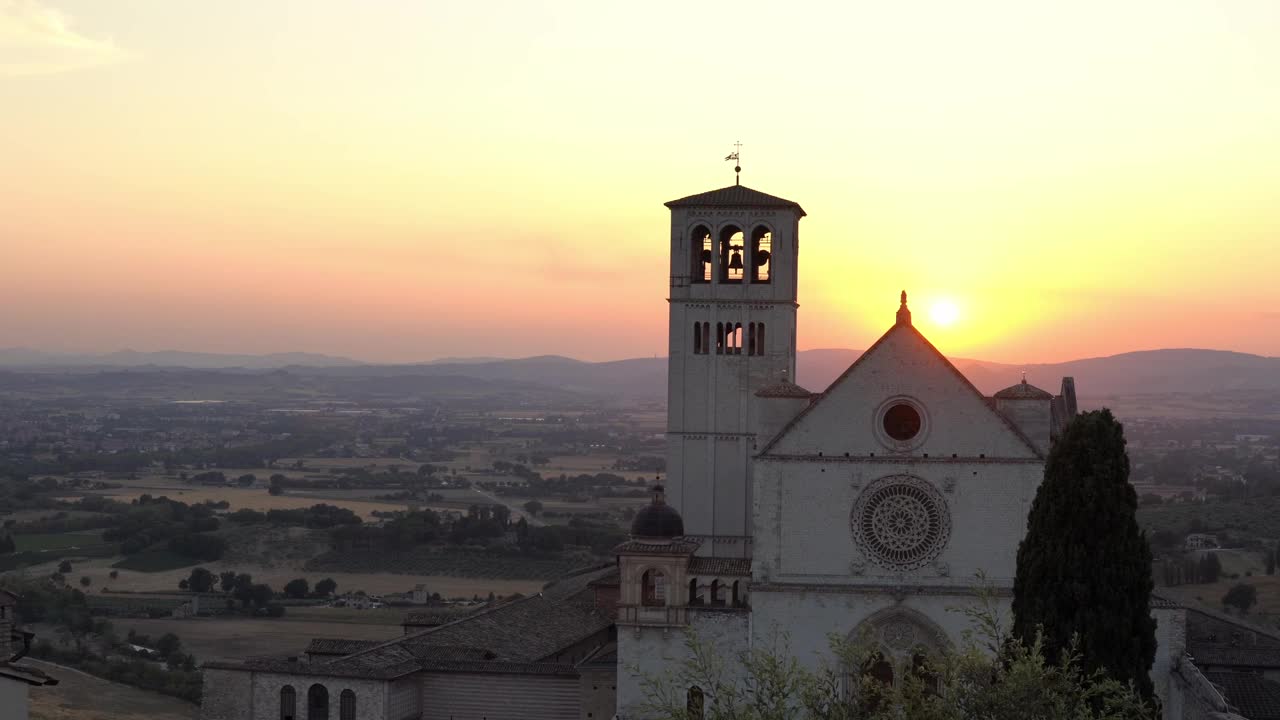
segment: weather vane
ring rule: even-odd
[[[734,143],[735,151],[727,156],[726,156],[725,161],[735,161],[735,185],[740,185],[740,174],[741,170],[740,161],[740,153],[741,143],[737,141]]]

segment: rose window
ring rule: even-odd
[[[896,476],[874,482],[858,497],[851,515],[851,523],[855,544],[871,562],[891,570],[909,570],[919,568],[936,558],[946,544],[950,530],[949,514],[944,500],[930,484],[921,479],[908,476]]]

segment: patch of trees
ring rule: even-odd
[[[870,643],[832,637],[830,659],[813,667],[796,661],[784,646],[773,644],[727,657],[691,630],[686,635],[684,658],[659,675],[641,674],[644,700],[628,711],[655,720],[738,720],[824,720],[855,718],[863,720],[970,720],[974,718],[1034,718],[1038,720],[1157,720],[1157,709],[1128,684],[1102,672],[1089,672],[1078,654],[1066,653],[1057,661],[1047,661],[1039,640],[1029,645],[1008,634],[990,596],[979,607],[962,611],[978,631],[953,652],[917,654],[913,662],[895,667]]]
[[[358,525],[362,523],[361,518],[349,509],[323,503],[319,503],[308,508],[288,509],[271,509],[266,514],[266,520],[271,523],[283,525],[290,525],[321,529],[352,525]]]
[[[85,595],[77,589],[51,587],[34,584],[8,585],[6,589],[18,595],[18,615],[25,624],[44,623],[53,626],[58,634],[68,638],[75,649],[59,649],[46,640],[39,641],[33,648],[32,655],[70,666],[105,679],[159,692],[194,702],[200,701],[201,679],[193,657],[183,652],[179,639],[175,636],[162,637],[156,642],[157,656],[167,663],[167,667],[137,659],[130,660],[106,659],[93,649],[100,645],[115,653],[134,654],[117,636],[111,623],[106,619],[92,616]],[[132,636],[129,643],[148,646],[149,639]]]
[[[145,494],[135,500],[119,519],[118,523],[103,532],[104,541],[121,543],[121,552],[127,555],[133,554],[162,541],[181,536],[189,536],[214,530],[219,527],[219,522],[213,515],[213,508],[204,504],[189,505],[163,497],[155,497]],[[180,540],[179,544],[207,552],[217,544],[194,540]],[[203,556],[191,556],[200,559],[217,559]]]
[[[1217,582],[1222,573],[1221,562],[1216,553],[1203,553],[1198,559],[1194,557],[1185,557],[1178,559],[1166,559],[1161,565],[1160,571],[1164,585],[1171,586],[1202,583],[1208,584]]]
[[[1254,585],[1243,583],[1238,583],[1227,591],[1222,600],[1223,608],[1235,608],[1242,614],[1247,613],[1257,600],[1257,591]]]
[[[227,544],[225,540],[219,536],[206,534],[184,534],[169,539],[167,546],[168,550],[193,559],[203,561],[214,561],[220,559],[226,550]]]
[[[649,491],[644,487],[644,483],[629,482],[623,477],[610,473],[580,474],[571,477],[564,474],[551,478],[544,478],[540,475],[531,471],[523,474],[511,473],[526,480],[523,485],[513,486],[498,486],[492,489],[496,494],[506,496],[510,495],[525,496],[534,498],[549,497],[583,500],[602,497],[647,497]],[[518,470],[524,466],[515,466]]]

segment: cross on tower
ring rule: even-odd
[[[740,174],[741,170],[740,161],[740,152],[741,144],[739,140],[734,143],[735,151],[725,158],[726,161],[731,160],[735,161],[735,185],[740,185]]]

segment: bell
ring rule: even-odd
[[[710,264],[712,261],[712,253],[710,249],[705,249],[701,251],[700,258],[701,263],[706,264]]]
[[[744,266],[742,260],[742,256],[741,251],[735,249],[731,254],[730,260],[728,266],[729,270],[742,270]]]
[[[770,253],[766,250],[756,250],[754,260],[756,266],[759,267],[768,263],[770,258]]]

